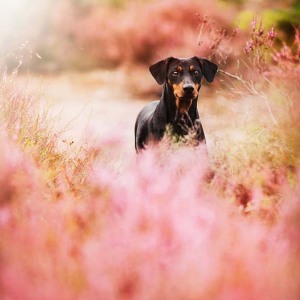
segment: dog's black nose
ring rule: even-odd
[[[194,91],[194,86],[191,84],[184,84],[183,87],[184,92],[191,93]]]

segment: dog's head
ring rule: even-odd
[[[166,83],[173,93],[175,98],[177,110],[182,114],[187,112],[191,105],[193,100],[197,99],[201,85],[203,77],[209,82],[212,82],[218,69],[217,65],[205,59],[196,56],[192,58],[178,58],[170,57],[160,61],[150,67],[149,70],[159,85]]]

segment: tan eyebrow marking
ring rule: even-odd
[[[190,65],[190,70],[191,72],[195,71],[195,67],[192,65],[191,67]]]
[[[182,72],[183,68],[180,66],[178,66],[177,69],[179,72]]]

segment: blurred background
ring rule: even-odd
[[[140,101],[158,98],[161,90],[148,71],[149,65],[168,56],[187,57],[196,55],[210,59],[219,65],[221,70],[246,77],[250,80],[261,81],[260,75],[274,58],[274,49],[293,44],[296,29],[300,21],[300,2],[295,0],[212,0],[208,2],[196,0],[49,0],[0,0],[0,66],[9,73],[15,70],[19,73],[17,83],[29,89],[39,89],[41,81],[45,82],[43,98],[46,103],[55,104],[55,109],[63,114],[62,119],[69,120],[76,117],[80,127],[84,121],[93,124],[97,132],[112,131],[110,127],[122,120],[127,123],[119,125],[126,128],[128,140],[132,140],[132,129],[136,115],[143,105]],[[228,81],[218,75],[213,88],[204,88],[202,92],[202,110],[199,114],[204,115],[205,128],[220,132],[224,128],[218,116],[223,113],[222,118],[228,127],[226,111],[230,117],[234,112],[228,110],[229,105],[222,100],[213,103],[205,102],[206,94],[227,88]],[[89,101],[93,101],[93,115],[88,111],[82,112]],[[272,48],[267,57],[261,62],[264,46]],[[249,52],[254,53],[258,62],[248,57]],[[106,126],[99,125],[99,118]],[[271,30],[273,25],[276,29],[276,34]],[[235,94],[231,92],[230,97],[224,96],[231,99]],[[244,106],[237,109],[244,112]],[[285,62],[285,54],[280,54]],[[289,68],[294,71],[294,63]],[[229,107],[234,110],[234,102]],[[264,27],[258,27],[261,21]],[[237,128],[236,124],[232,124],[232,128]],[[285,69],[281,68],[282,73],[286,73]],[[108,98],[111,105],[106,105]],[[250,73],[254,69],[259,71]]]
[[[0,0],[0,59],[10,68],[14,68],[22,62],[22,70],[31,70],[37,72],[55,72],[72,69],[79,70],[89,70],[99,68],[114,68],[124,65],[148,65],[156,60],[172,54],[174,56],[185,56],[194,55],[211,56],[212,49],[204,43],[199,35],[201,24],[213,21],[216,27],[221,28],[227,32],[219,32],[220,36],[228,34],[237,27],[242,31],[249,28],[251,20],[257,15],[262,17],[264,25],[269,26],[274,25],[280,30],[280,34],[289,40],[294,34],[294,27],[300,24],[300,2],[295,0],[213,0],[208,2],[193,0],[180,1],[176,0],[64,0]],[[224,63],[228,53],[221,53],[220,48],[213,58],[219,63]],[[217,34],[214,38],[218,40]]]
[[[293,0],[171,0],[0,0],[0,242],[0,299],[258,299],[300,300],[300,101],[300,2]],[[148,70],[149,65],[170,55],[182,57],[199,56],[207,58],[218,64],[219,70],[213,84],[203,84],[199,99],[199,113],[206,137],[205,153],[179,147],[187,141],[157,147],[137,159],[134,146],[134,125],[137,114],[148,101],[158,99],[162,88],[155,81]]]

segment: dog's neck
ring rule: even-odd
[[[184,116],[179,114],[176,105],[176,98],[173,92],[165,82],[161,98],[155,110],[153,115],[151,124],[154,136],[158,139],[163,137],[167,124],[170,124],[172,128],[174,133],[182,136],[188,133],[187,131],[182,128],[188,126],[186,127],[192,128],[199,116],[197,107],[197,103],[198,97],[192,101],[192,103],[188,110],[187,115]]]
[[[175,96],[173,92],[170,88],[167,83],[165,83],[163,89],[163,91],[162,96],[160,101],[164,104],[166,111],[166,120],[168,124],[175,125],[183,119],[190,119],[186,121],[190,121],[194,122],[199,116],[198,117],[197,103],[198,97],[192,100],[192,102],[190,106],[187,111],[188,116],[180,113],[176,105],[176,101],[179,101]]]

